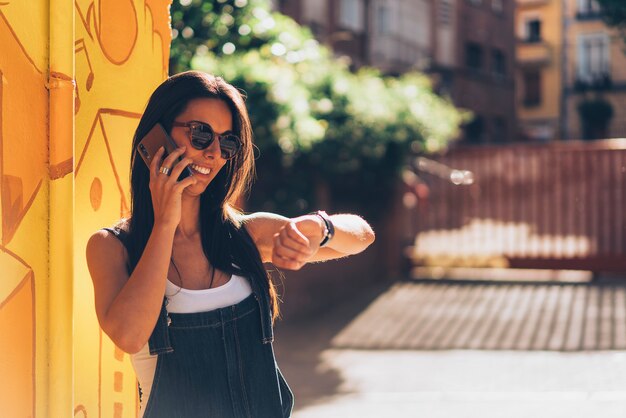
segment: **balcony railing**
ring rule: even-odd
[[[516,56],[518,62],[522,65],[546,65],[552,62],[553,55],[551,46],[540,39],[536,38],[527,38],[518,42]]]
[[[519,7],[532,6],[536,6],[543,5],[556,0],[517,0],[517,6]]]
[[[576,13],[576,19],[579,20],[592,20],[601,19],[602,17],[602,12],[599,10],[578,10]]]
[[[541,98],[539,97],[535,98],[524,98],[522,103],[525,108],[532,108],[537,107],[541,105]]]
[[[401,69],[405,70],[412,67],[422,67],[426,68],[430,65],[427,59],[426,44],[415,41],[411,41],[405,38],[395,35],[385,35],[376,38],[372,43],[372,49],[371,60],[373,65],[386,70]]]
[[[610,90],[613,85],[613,81],[610,72],[603,72],[584,76],[579,75],[576,79],[574,83],[574,90],[579,92],[590,91],[595,91]]]

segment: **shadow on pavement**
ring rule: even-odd
[[[295,395],[295,411],[310,405],[322,402],[327,398],[334,396],[341,392],[342,376],[334,369],[325,368],[322,357],[322,353],[331,347],[331,340],[338,334],[354,319],[381,295],[395,284],[391,281],[380,284],[371,285],[366,288],[360,289],[348,300],[342,304],[333,306],[316,314],[312,314],[305,317],[283,318],[277,322],[275,331],[276,337],[274,345],[277,361],[281,370]]]

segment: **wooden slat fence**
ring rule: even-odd
[[[599,271],[626,271],[626,138],[591,142],[570,141],[547,144],[515,144],[511,145],[457,148],[433,161],[423,160],[417,172],[422,181],[428,185],[430,195],[416,207],[410,221],[415,241],[413,261],[422,265],[503,266],[530,268],[563,268]],[[457,185],[452,180],[473,178],[473,184]]]

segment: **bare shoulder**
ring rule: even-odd
[[[116,277],[120,277],[124,280],[127,279],[128,273],[127,269],[128,255],[127,251],[124,245],[115,234],[102,228],[91,235],[87,243],[86,250],[86,258],[91,277],[94,282],[101,281],[108,282],[112,281],[110,276]]]
[[[129,277],[127,266],[128,254],[123,244],[113,233],[106,230],[99,230],[94,233],[88,241],[86,249],[86,258],[89,271],[94,287],[95,305],[98,318],[102,321],[108,308],[115,297],[127,281]]]
[[[112,261],[126,261],[127,255],[126,249],[120,240],[116,237],[114,233],[104,229],[101,229],[92,234],[87,243],[86,249],[88,262],[101,260]]]
[[[128,255],[125,247],[119,238],[112,232],[107,229],[103,228],[94,232],[88,240],[86,249],[88,262],[102,259],[115,262],[116,261],[121,261],[127,263]],[[113,224],[113,228],[128,231],[128,220],[123,218]]]

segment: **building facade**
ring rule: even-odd
[[[593,0],[565,0],[563,14],[564,40],[563,44],[565,72],[562,92],[563,110],[561,117],[561,129],[564,139],[596,139],[622,137],[626,137],[626,59],[624,39],[614,30],[606,26],[601,18],[599,5]]]
[[[337,54],[350,56],[354,69],[364,65],[374,66],[386,74],[398,75],[411,70],[419,70],[430,74],[439,93],[450,97],[457,106],[470,110],[475,117],[464,129],[464,138],[471,143],[490,143],[505,142],[515,138],[514,63],[514,0],[278,0],[274,0],[274,7],[295,19],[298,23],[309,26],[318,39],[332,48]]]
[[[470,110],[473,114],[473,118],[464,128],[464,140],[469,143],[500,143],[510,141],[516,137],[514,90],[515,39],[514,32],[514,16],[515,4],[510,0],[433,0],[432,18],[433,59],[429,70],[438,81],[437,85],[440,93],[449,95],[457,106]]]
[[[418,70],[423,71],[429,69],[432,61],[432,24],[429,18],[432,12],[432,0],[371,0],[369,5],[370,9],[370,19],[371,37],[369,47],[369,64],[380,69],[385,73],[398,75],[411,70]]]
[[[532,141],[549,141],[560,137],[561,109],[563,105],[561,98],[564,67],[563,45],[562,0],[517,0],[517,6],[515,30],[517,39],[516,52],[516,106],[518,122],[518,135],[521,140]]]
[[[290,16],[300,24],[308,26],[319,41],[332,48],[336,54],[346,56],[351,59],[352,68],[356,69],[364,65],[377,67],[386,74],[400,74],[413,69],[423,69],[429,64],[430,50],[430,0],[274,0],[273,4],[275,9]]]

